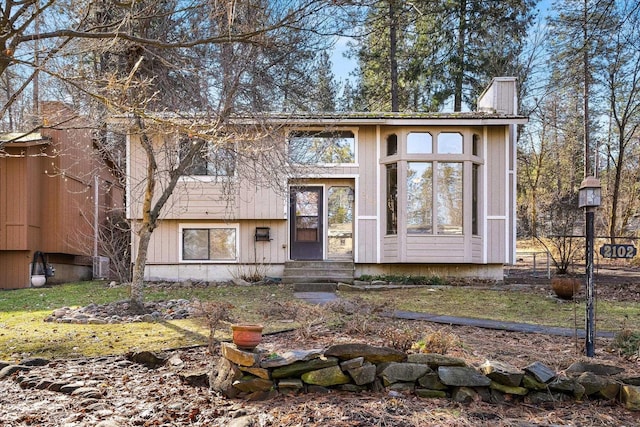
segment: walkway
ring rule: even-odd
[[[584,329],[578,329],[546,326],[524,323],[499,321],[484,319],[439,315],[398,310],[387,314],[387,316],[399,319],[428,321],[430,322],[451,325],[464,326],[468,326],[514,332],[531,333],[535,333],[560,336],[572,337],[576,335],[580,338],[585,338],[585,333]],[[309,303],[322,305],[339,299],[335,292],[295,292],[294,296]],[[613,338],[616,333],[608,331],[597,331],[596,336],[599,338]]]

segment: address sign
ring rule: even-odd
[[[605,258],[632,258],[636,256],[637,251],[634,245],[630,244],[605,244],[600,247],[600,255]]]

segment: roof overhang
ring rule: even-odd
[[[412,113],[390,112],[332,112],[330,113],[276,113],[238,114],[229,118],[228,123],[235,125],[253,125],[257,124],[283,126],[345,126],[368,125],[408,126],[499,126],[524,124],[528,123],[528,117],[517,115],[508,115],[492,112],[462,112],[440,113]],[[167,112],[147,115],[146,120],[157,120],[161,122],[189,123],[205,126],[215,121],[215,117],[199,115],[197,114],[189,116]],[[116,121],[131,119],[134,117],[125,115],[114,117]]]
[[[37,132],[25,133],[13,132],[11,133],[0,134],[0,145],[4,146],[4,148],[22,148],[49,144],[51,140],[47,137],[43,137],[41,133]]]

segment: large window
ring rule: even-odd
[[[430,162],[409,162],[407,169],[407,232],[410,234],[429,234],[433,233],[433,164]]]
[[[391,235],[397,235],[397,215],[398,205],[397,201],[398,189],[397,164],[396,163],[386,165],[386,217],[387,223],[386,230],[386,234]]]
[[[344,164],[355,163],[355,136],[353,132],[349,131],[295,131],[289,134],[289,157],[292,162],[299,164]]]
[[[221,226],[219,227],[185,227],[181,228],[182,247],[182,261],[237,261],[237,235],[238,231],[237,227]]]
[[[463,214],[463,164],[451,162],[447,163],[441,162],[437,166],[437,181],[438,185],[437,196],[437,234],[462,234]]]
[[[197,176],[230,177],[235,174],[236,164],[236,154],[233,147],[225,146],[210,142],[204,144],[202,150],[194,156],[192,161],[185,170],[184,175]],[[182,162],[189,150],[193,145],[200,142],[196,139],[185,137],[180,140],[180,159]]]

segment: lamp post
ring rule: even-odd
[[[601,187],[599,179],[592,176],[587,176],[582,182],[579,191],[579,207],[585,208],[586,250],[585,248],[586,268],[586,277],[585,281],[586,289],[586,316],[585,343],[586,357],[593,357],[595,354],[595,330],[594,307],[593,257],[594,251],[594,222],[595,210],[601,203]]]

